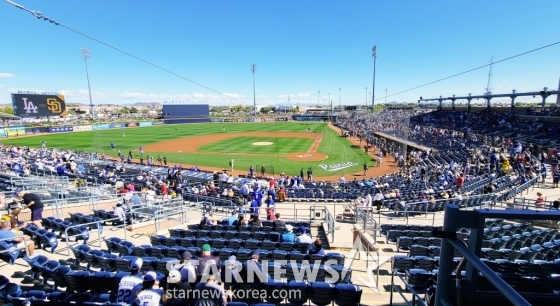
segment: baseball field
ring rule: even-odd
[[[144,162],[147,155],[153,156],[156,163],[158,156],[166,156],[168,164],[196,165],[203,169],[229,169],[229,162],[233,158],[235,174],[246,174],[252,164],[258,173],[264,164],[267,168],[267,173],[272,174],[272,169],[276,175],[283,172],[289,175],[298,175],[303,167],[305,173],[308,167],[312,167],[315,176],[332,176],[360,172],[365,162],[371,167],[375,163],[372,157],[364,154],[363,149],[345,138],[341,137],[339,132],[325,123],[272,122],[268,123],[218,123],[171,125],[160,125],[156,126],[40,135],[3,139],[2,143],[23,146],[40,147],[43,140],[47,143],[47,147],[71,150],[103,153],[117,158],[119,148],[125,157],[131,149],[135,160],[140,159],[139,146],[144,148]],[[115,150],[111,149],[110,142],[115,142]]]

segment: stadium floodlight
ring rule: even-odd
[[[375,99],[375,85],[376,67],[377,50],[377,46],[374,46],[372,49],[372,56],[374,59],[374,64],[373,77],[373,81],[372,98],[372,113],[374,113]]]
[[[256,64],[251,64],[250,68],[252,72],[253,76],[253,87],[254,105],[254,116],[256,117],[257,110],[256,109],[256,104],[255,87],[255,72],[257,68]]]
[[[92,96],[90,84],[89,73],[87,62],[90,57],[91,59],[91,52],[89,49],[81,48],[80,50],[80,54],[82,58],[83,58],[85,63],[87,80],[88,84],[88,88],[90,104],[90,111],[91,119],[94,120],[94,105],[92,101]]]

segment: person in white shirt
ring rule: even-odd
[[[377,209],[378,213],[379,212],[382,204],[382,202],[384,199],[384,197],[381,191],[377,191],[373,198],[373,204],[376,205]]]
[[[346,182],[346,180],[344,176],[341,176],[339,180],[340,185],[341,184],[345,184]]]
[[[295,243],[307,243],[312,244],[313,242],[312,238],[306,233],[307,229],[303,228],[302,230],[302,234],[296,237],[295,239]]]
[[[372,204],[372,197],[370,193],[371,192],[367,192],[365,199],[364,205],[365,207],[366,212],[370,212]]]
[[[118,303],[132,304],[136,297],[135,293],[135,288],[142,284],[143,280],[139,274],[139,270],[141,269],[143,262],[143,258],[137,258],[128,265],[131,271],[131,274],[123,277],[120,281],[118,289],[117,300]]]
[[[127,219],[126,215],[122,206],[123,204],[120,202],[118,202],[114,210],[114,214],[119,218],[119,222],[124,223],[128,220]]]

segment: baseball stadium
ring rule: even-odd
[[[492,65],[552,48],[560,41],[470,69],[392,94],[407,94],[488,67],[487,88],[483,94],[454,95],[440,94],[401,103],[385,101],[375,94],[377,46],[373,46],[373,88],[365,87],[366,103],[353,96],[341,104],[342,86],[338,88],[338,107],[329,93],[276,94],[276,98],[255,94],[256,65],[252,63],[252,101],[242,94],[224,93],[142,57],[169,51],[136,46],[138,55],[84,33],[23,5],[5,0],[9,8],[67,32],[38,34],[23,26],[21,32],[51,40],[70,33],[126,58],[99,55],[103,61],[113,60],[113,65],[106,64],[104,78],[92,78],[94,87],[99,83],[100,91],[91,91],[90,76],[100,72],[89,66],[90,49],[80,49],[89,90],[26,91],[17,88],[40,88],[31,77],[16,78],[30,71],[0,72],[0,99],[11,102],[0,109],[0,305],[261,306],[349,306],[372,305],[441,306],[560,305],[560,195],[556,191],[560,183],[560,90],[549,88],[492,93]],[[256,31],[260,28],[231,18],[223,25],[217,7],[203,3],[207,11],[183,12],[184,2],[172,9],[158,2],[170,15],[157,20],[156,8],[126,7],[135,12],[154,13],[152,25],[135,24],[139,32],[155,46],[167,45],[151,36],[196,38],[188,26],[167,26],[159,32],[152,29],[168,22],[198,20],[211,9],[218,16],[213,21],[234,34],[237,21]],[[204,62],[215,75],[210,80],[201,67],[183,65],[182,61],[199,64],[192,46],[178,40],[176,49],[190,55],[167,63],[177,71],[199,71],[201,81],[240,87],[227,65],[213,66],[212,58],[236,62],[236,56],[215,55],[202,46]],[[91,32],[112,33],[126,45],[136,38],[128,31],[125,40],[113,18],[127,20],[120,3],[81,17]],[[74,74],[61,65],[64,46],[50,59],[36,60],[34,70],[54,71],[44,84],[73,89]],[[189,94],[143,94],[141,76],[167,92],[183,92],[184,82],[206,92]],[[295,75],[269,77],[275,87],[306,82],[308,66]],[[0,56],[11,53],[14,58],[42,58],[34,51],[0,50]],[[252,48],[229,41],[228,52],[243,57]],[[360,19],[336,6],[328,17],[346,13],[346,23]],[[24,24],[1,12],[6,24]],[[399,75],[399,86],[412,71],[408,69]],[[310,29],[304,22],[289,34]],[[327,73],[321,61],[316,77]],[[476,86],[464,81],[465,90],[475,90]],[[112,94],[116,87],[127,87],[121,94]],[[171,96],[194,101],[166,101]],[[274,50],[274,59],[289,67]],[[337,52],[351,58],[352,49]],[[270,104],[257,107],[257,98]],[[249,40],[229,33],[244,44]],[[60,68],[46,67],[51,60]],[[418,13],[399,12],[411,18]],[[347,86],[355,81],[349,72]],[[179,86],[165,77],[181,80]],[[272,21],[280,13],[267,14]],[[98,23],[101,15],[108,25]],[[130,77],[134,85],[124,86]],[[318,48],[309,59],[317,58]]]

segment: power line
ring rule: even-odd
[[[487,64],[474,68],[443,78],[427,83],[414,87],[404,90],[398,92],[388,96],[389,97],[395,96],[403,93],[417,89],[423,87],[436,83],[452,78],[474,71],[496,64],[510,60],[521,56],[541,50],[555,45],[560,44],[560,41],[559,41],[534,49],[521,53]],[[384,98],[379,98],[375,100],[380,100]]]
[[[232,100],[243,103],[243,101],[236,99],[218,91],[176,73],[151,62],[150,62],[132,54],[88,35],[79,31],[64,25],[45,16],[41,12],[28,9],[23,6],[13,2],[9,0],[4,0],[5,2],[25,11],[30,13],[39,19],[42,19],[51,23],[55,25],[60,26],[77,34],[85,37],[96,42],[126,55],[151,66],[187,81],[220,95]]]

